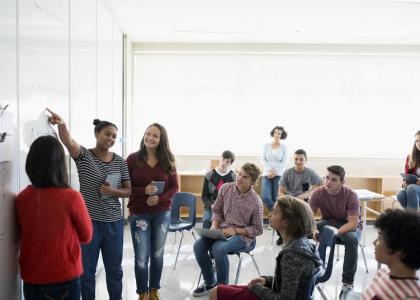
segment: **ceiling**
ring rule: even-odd
[[[131,42],[144,43],[296,43],[319,44],[367,44],[420,45],[420,0],[227,0],[104,0],[111,11],[122,31],[127,34]]]

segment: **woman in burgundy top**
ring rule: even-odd
[[[91,241],[92,235],[92,224],[82,196],[79,192],[70,188],[67,183],[67,174],[64,150],[59,141],[51,136],[43,136],[35,140],[31,146],[26,161],[26,172],[32,184],[19,193],[16,200],[17,215],[21,238],[19,262],[20,266],[21,276],[24,282],[24,295],[26,300],[37,299],[59,299],[80,300],[80,283],[79,276],[83,273],[80,243],[87,243]]]
[[[408,183],[404,181],[402,185],[402,189],[398,192],[397,197],[398,200],[403,207],[415,210],[417,210],[419,206],[420,198],[420,135],[420,129],[415,135],[415,141],[411,152],[408,156],[406,160],[405,169],[405,174],[412,174],[417,176],[417,182],[413,183]]]
[[[127,161],[132,187],[132,193],[129,200],[128,206],[130,213],[130,225],[135,255],[135,271],[137,291],[140,300],[147,299],[154,300],[159,298],[158,292],[162,272],[164,248],[170,219],[171,199],[178,190],[178,183],[174,156],[170,149],[166,130],[162,125],[155,123],[147,128],[138,151],[129,155]],[[158,191],[156,181],[164,181],[163,192]]]

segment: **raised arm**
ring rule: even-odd
[[[64,121],[59,115],[47,108],[46,110],[51,114],[49,121],[52,125],[57,125],[59,134],[59,137],[61,141],[67,149],[71,157],[75,159],[79,157],[81,152],[79,144],[74,140],[72,138],[69,131],[66,126],[65,122]]]

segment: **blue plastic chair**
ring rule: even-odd
[[[193,194],[185,192],[178,192],[174,195],[172,204],[171,215],[171,220],[168,231],[176,233],[177,232],[181,232],[181,237],[178,248],[175,262],[173,270],[175,270],[185,230],[191,230],[195,226],[196,220],[196,198]],[[181,218],[180,211],[182,207],[188,208],[189,212],[188,217],[184,218]],[[195,240],[194,231],[191,232]]]
[[[323,299],[327,300],[328,299],[322,289],[319,285],[319,283],[323,283],[329,280],[331,276],[333,267],[335,247],[337,235],[337,229],[331,226],[324,226],[319,238],[320,242],[318,248],[319,255],[323,263],[322,269],[322,273],[317,276],[316,279],[315,284],[317,288]],[[326,260],[326,256],[328,247],[330,250],[328,260]]]
[[[313,292],[315,288],[316,283],[316,279],[324,273],[324,271],[322,267],[314,270],[311,276],[308,280],[306,287],[306,295],[305,299],[308,300],[312,300],[314,299],[313,294]]]

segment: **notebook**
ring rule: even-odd
[[[400,173],[400,174],[404,180],[407,184],[416,184],[418,179],[416,175],[412,174],[408,174]]]
[[[201,237],[211,239],[215,239],[219,240],[219,239],[223,240],[227,240],[228,238],[225,237],[222,231],[210,229],[200,228],[194,228],[194,229]]]

